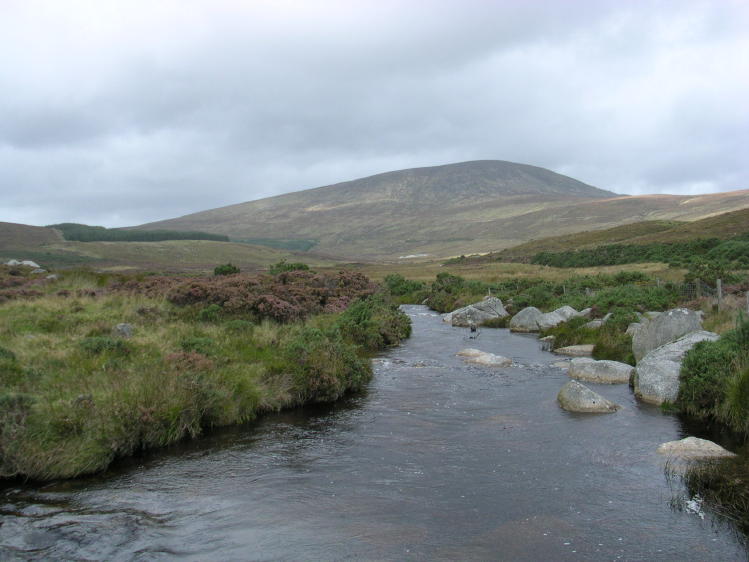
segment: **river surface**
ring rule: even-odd
[[[467,340],[467,330],[451,328],[425,307],[405,307],[413,321],[413,338],[375,359],[375,376],[367,391],[331,406],[306,408],[264,417],[260,422],[211,433],[203,438],[116,465],[103,476],[34,486],[14,484],[0,489],[0,559],[193,560],[667,560],[745,560],[747,554],[729,526],[714,522],[693,502],[681,501],[681,484],[666,477],[663,460],[654,452],[659,444],[686,436],[678,419],[635,401],[626,385],[589,385],[624,408],[611,415],[573,415],[558,408],[555,395],[568,378],[563,370],[553,365],[560,357],[540,350],[536,337],[485,329],[476,340]],[[455,353],[468,346],[513,358],[514,366],[495,370],[466,365]]]

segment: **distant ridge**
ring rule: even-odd
[[[540,167],[497,160],[481,160],[387,172],[359,179],[219,208],[134,227],[140,229],[196,230],[227,235],[234,239],[283,240],[297,239],[315,242],[310,251],[347,259],[397,259],[403,256],[425,254],[435,257],[503,249],[535,238],[610,227],[642,220],[692,220],[727,211],[749,206],[749,193],[715,194],[708,196],[621,196]]]

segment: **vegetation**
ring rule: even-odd
[[[742,315],[739,320],[735,329],[725,333],[715,342],[700,342],[687,353],[682,364],[681,379],[677,405],[685,412],[698,418],[715,420],[744,435],[749,436],[749,319]]]
[[[240,273],[240,269],[232,264],[228,263],[226,264],[220,265],[214,268],[214,275],[218,276],[223,275],[232,275]]]
[[[284,239],[262,238],[243,238],[239,239],[232,239],[233,242],[245,243],[249,244],[265,246],[273,248],[301,252],[307,252],[318,243],[318,240],[312,239]]]
[[[276,275],[287,272],[296,271],[308,271],[309,267],[307,264],[298,262],[299,263],[289,263],[286,259],[282,259],[282,260],[270,266],[270,271],[271,275]]]
[[[16,297],[0,306],[0,477],[20,475],[36,479],[68,477],[104,470],[115,458],[199,435],[209,428],[251,420],[263,412],[315,401],[334,400],[346,392],[362,388],[372,375],[366,354],[408,336],[410,322],[361,275],[342,273],[331,277],[287,271],[285,282],[269,277],[254,278],[244,275],[189,280],[168,278],[112,279],[84,272],[67,274],[58,282],[40,285],[32,298]],[[123,321],[133,326],[133,337],[123,338],[112,328]],[[297,312],[292,315],[277,313],[290,307]],[[350,312],[340,313],[350,303]]]
[[[98,226],[92,226],[75,223],[63,223],[48,226],[62,232],[65,239],[70,241],[93,242],[97,241],[120,242],[148,242],[172,240],[208,240],[229,242],[229,236],[196,231],[148,230],[134,230],[114,229]]]

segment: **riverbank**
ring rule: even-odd
[[[110,279],[90,273],[71,273],[45,283],[35,283],[32,294],[17,294],[0,306],[0,477],[22,477],[40,480],[72,477],[102,471],[116,458],[199,435],[210,428],[242,423],[268,412],[312,402],[332,401],[361,388],[371,378],[370,353],[410,335],[410,322],[366,278],[357,274],[318,275],[308,272],[289,272],[275,277],[230,276],[225,279],[124,278]]]

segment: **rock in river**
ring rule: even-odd
[[[694,437],[688,437],[680,440],[664,443],[658,447],[657,452],[661,454],[684,459],[717,458],[737,456],[735,454],[725,449],[719,445],[711,441]]]
[[[573,412],[592,413],[612,413],[618,410],[620,406],[606,399],[579,382],[573,380],[565,384],[560,391],[557,398],[560,405],[563,409]]]
[[[516,314],[510,321],[510,330],[514,332],[537,332],[539,329],[539,321],[544,314],[538,309],[534,307],[526,307]]]
[[[583,357],[592,355],[594,344],[583,344],[581,345],[576,345],[563,347],[555,349],[554,352],[559,354],[576,357]]]
[[[465,307],[458,309],[443,317],[444,322],[450,322],[452,326],[459,327],[467,327],[473,324],[479,325],[483,322],[496,318],[501,318],[509,315],[506,311],[500,298],[490,296],[485,298],[481,301]]]
[[[465,362],[488,367],[500,368],[512,366],[512,360],[506,357],[486,352],[480,352],[477,354],[463,355],[465,358]]]
[[[590,358],[580,357],[576,357],[570,362],[569,366],[568,375],[573,379],[596,383],[615,384],[619,384],[628,383],[634,370],[632,366],[627,364],[608,360],[595,360]]]

